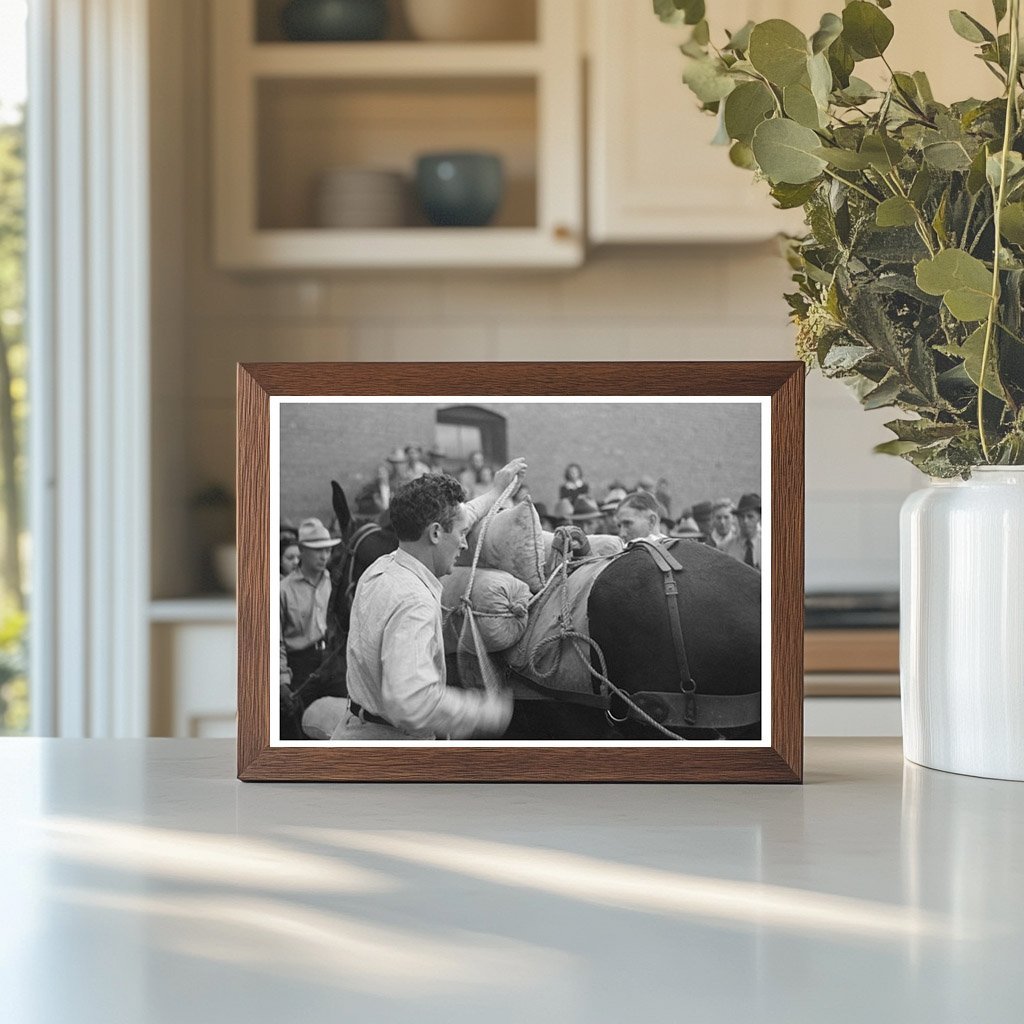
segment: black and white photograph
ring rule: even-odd
[[[400,744],[766,746],[771,735],[770,401],[760,397],[488,397],[435,396],[394,398],[273,396],[270,401],[270,709],[272,746],[382,746]]]

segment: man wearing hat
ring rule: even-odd
[[[300,559],[298,567],[280,582],[280,672],[282,684],[290,685],[293,692],[318,668],[323,658],[327,631],[327,610],[331,592],[331,582],[327,567],[331,551],[341,540],[332,537],[318,518],[308,518],[301,523],[298,533]]]
[[[604,517],[603,530],[611,535],[617,533],[617,527],[615,519],[615,514],[619,505],[627,496],[626,488],[616,485],[612,485],[599,507]]]
[[[569,518],[572,525],[580,527],[584,534],[591,535],[598,532],[598,528],[604,517],[594,500],[584,494],[574,499],[572,512]]]
[[[704,542],[711,546],[715,546],[713,539],[711,538],[712,520],[715,505],[709,501],[701,501],[693,505],[688,514],[685,510],[681,519],[690,518],[695,522],[699,531],[703,536]]]
[[[738,533],[722,550],[731,556],[760,571],[761,567],[761,503],[760,496],[754,492],[742,495],[736,510],[739,523]]]

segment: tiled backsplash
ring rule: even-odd
[[[188,457],[198,483],[232,478],[234,361],[295,359],[420,360],[554,359],[577,360],[658,359],[792,359],[792,333],[781,296],[787,285],[787,269],[770,244],[759,247],[649,248],[597,254],[582,269],[568,273],[476,272],[361,273],[334,278],[233,278],[211,271],[202,260],[192,262],[187,289],[188,370],[185,377]],[[811,376],[807,382],[807,584],[814,589],[895,587],[897,580],[898,509],[905,495],[921,482],[915,470],[898,460],[871,454],[872,445],[885,438],[886,411],[867,415],[841,385]]]

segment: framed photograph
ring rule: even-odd
[[[244,781],[797,782],[802,780],[804,367],[798,362],[549,363],[329,363],[247,364],[238,366],[238,775]]]

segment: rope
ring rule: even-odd
[[[581,633],[573,628],[570,616],[567,583],[571,553],[567,554],[548,582],[562,580],[560,627],[559,633],[545,638],[531,650],[527,668],[539,679],[546,679],[555,674],[561,667],[562,645],[565,640],[569,640],[573,648],[592,677],[617,696],[643,721],[660,733],[671,739],[681,741],[682,737],[664,727],[632,700],[630,696],[608,678],[605,658],[599,645],[590,637]],[[553,643],[559,643],[558,655],[548,672],[542,672],[536,664],[536,658],[545,647]],[[595,669],[586,649],[581,646],[581,642],[595,652],[601,669]],[[600,560],[595,558],[586,561]]]
[[[568,639],[590,674],[617,696],[643,721],[670,739],[682,741],[682,737],[664,727],[635,703],[626,693],[608,679],[606,662],[600,646],[591,638],[573,629],[570,616],[567,585],[569,565],[572,560],[571,547],[567,540],[563,560],[537,594],[531,597],[528,606],[532,606],[558,579],[562,580],[560,634],[543,639],[531,652],[529,667],[541,680],[550,677],[561,665],[561,647],[554,665],[547,673],[541,673],[535,666],[535,655],[548,644]],[[478,564],[487,528],[502,504],[517,487],[517,481],[513,480],[484,516],[473,557],[469,581],[462,602],[466,609],[466,616],[486,687],[496,690],[500,685],[483,644],[476,621],[477,612],[472,608],[471,599]],[[600,671],[594,669],[590,659],[580,645],[581,641],[595,651],[600,664]],[[573,566],[604,560],[608,555],[573,561]],[[539,567],[539,578],[544,581],[543,566]],[[534,549],[539,548],[534,535]]]

